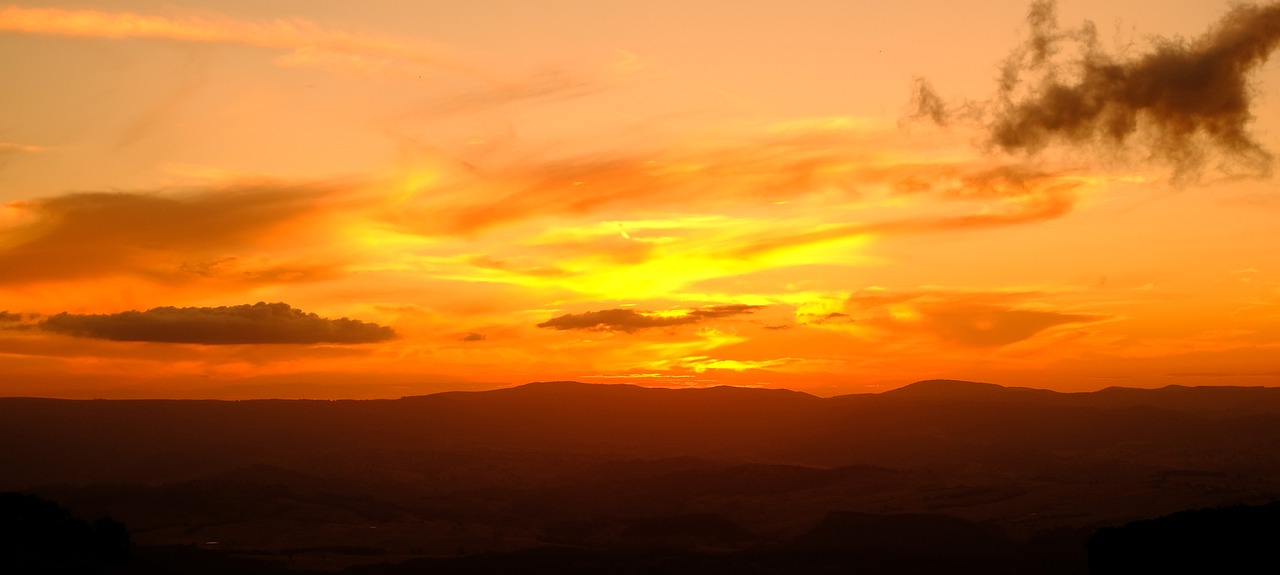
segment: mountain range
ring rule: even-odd
[[[719,552],[771,549],[815,549],[856,531],[927,532],[1007,550],[1013,545],[1049,545],[1064,564],[1083,565],[1084,541],[1094,529],[1201,507],[1267,503],[1280,498],[1280,388],[1229,387],[1110,388],[1090,393],[1065,393],[972,382],[933,379],[883,393],[823,398],[787,390],[735,388],[667,389],[551,381],[485,392],[452,392],[390,400],[335,401],[75,400],[0,397],[0,488],[50,498],[84,517],[111,516],[128,526],[136,543],[149,546],[186,545],[291,563],[292,568],[342,568],[488,553],[519,553],[548,546],[587,549],[672,548]]]

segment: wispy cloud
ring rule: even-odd
[[[40,146],[21,144],[9,142],[0,142],[0,155],[7,154],[32,153],[37,153],[47,151],[47,148]]]
[[[482,78],[482,74],[442,48],[425,46],[421,41],[412,42],[329,29],[303,19],[280,19],[256,22],[214,17],[182,17],[108,11],[0,6],[0,31],[63,36],[101,38],[152,38],[201,43],[236,44],[291,51],[291,55],[282,61],[292,65],[329,65],[335,62],[363,66],[426,66],[446,70],[474,78]]]
[[[536,325],[537,327],[561,330],[584,330],[634,332],[642,329],[688,325],[744,314],[750,314],[763,306],[734,304],[708,307],[690,310],[676,315],[644,313],[629,309],[611,309],[558,316]]]
[[[514,165],[440,170],[430,186],[416,190],[386,215],[393,223],[418,234],[470,236],[532,220],[548,219],[571,220],[626,213],[635,218],[664,219],[674,214],[717,213],[727,216],[771,213],[773,222],[781,225],[779,218],[804,213],[812,229],[816,205],[833,209],[822,214],[822,224],[833,224],[818,233],[827,238],[889,231],[905,232],[1007,225],[1049,219],[1067,214],[1075,207],[1075,191],[1090,181],[1077,169],[1020,162],[996,162],[979,157],[963,160],[935,160],[907,150],[883,152],[884,141],[902,140],[901,134],[852,128],[783,134],[742,134],[736,144],[677,146],[651,153],[528,161]],[[893,216],[888,209],[875,210],[878,219],[863,220],[861,208],[894,203],[895,196],[920,202],[961,206],[965,201],[980,205],[981,213],[924,218]],[[1096,173],[1091,180],[1106,179]]]
[[[0,167],[2,167],[12,158],[22,155],[41,153],[48,151],[48,148],[40,146],[0,141]]]

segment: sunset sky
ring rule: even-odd
[[[1266,60],[1280,42],[1280,3],[1233,9],[1227,0],[899,1],[475,1],[440,3],[394,0],[67,1],[0,5],[0,395],[67,397],[391,397],[553,380],[674,386],[740,385],[789,388],[824,395],[881,391],[922,379],[955,378],[1074,392],[1121,385],[1280,385],[1280,197],[1271,156],[1280,150],[1280,63]]]

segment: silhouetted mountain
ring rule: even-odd
[[[1276,573],[1280,571],[1280,501],[1263,506],[1236,506],[1219,509],[1204,509],[1180,512],[1159,518],[1132,522],[1119,527],[1109,527],[1098,530],[1088,542],[1090,573],[1095,575],[1126,574],[1143,572],[1246,573]]]
[[[19,574],[57,574],[78,575],[100,573],[109,568],[124,566],[128,560],[130,545],[129,535],[124,525],[109,518],[102,518],[90,523],[74,516],[67,510],[53,502],[29,495],[14,493],[0,493],[0,572]]]
[[[886,397],[944,400],[966,400],[1016,397],[1024,400],[1028,395],[1052,396],[1056,393],[1046,390],[1018,387],[1007,387],[995,384],[956,380],[924,380],[880,394]]]
[[[20,463],[0,474],[0,489],[55,482],[172,481],[208,476],[259,463],[276,465],[333,449],[402,449],[467,452],[488,450],[640,457],[688,456],[825,466],[868,465],[907,467],[965,464],[1006,465],[1085,455],[1175,467],[1200,460],[1204,452],[1216,449],[1222,458],[1248,457],[1269,465],[1280,460],[1280,390],[1265,388],[1174,388],[1067,394],[968,382],[932,381],[881,394],[824,399],[784,390],[720,388],[680,390],[554,382],[486,392],[454,392],[390,401],[85,401],[0,398],[0,457]]]
[[[1005,554],[1013,544],[1000,529],[949,516],[926,514],[874,514],[841,511],[831,513],[812,530],[789,543],[787,548],[854,553],[873,552],[905,556],[970,557],[990,557]]]
[[[19,398],[0,399],[0,487],[39,493],[84,516],[112,515],[130,524],[135,540],[148,547],[197,544],[233,563],[269,573],[271,560],[298,569],[339,570],[348,566],[432,558],[429,564],[463,572],[485,565],[501,570],[521,561],[571,556],[587,569],[607,565],[659,572],[674,565],[693,570],[724,564],[703,552],[733,553],[729,562],[750,572],[831,571],[894,572],[884,557],[913,555],[915,572],[934,572],[943,564],[966,565],[960,572],[1037,572],[1022,559],[1009,563],[1001,553],[1043,559],[1049,567],[1083,563],[1083,532],[1189,508],[1280,500],[1280,394],[1270,388],[1181,388],[1065,393],[936,379],[885,393],[822,398],[791,391],[735,388],[669,389],[548,382],[486,392],[452,392],[390,401],[74,401]],[[909,533],[988,554],[925,556],[912,551]],[[166,547],[155,559],[180,564],[205,551]],[[639,548],[674,554],[670,564],[628,552]],[[551,544],[585,551],[521,554]]]

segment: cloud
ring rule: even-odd
[[[1211,151],[1220,154],[1226,165],[1262,175],[1269,171],[1272,156],[1248,131],[1253,116],[1250,76],[1265,63],[1280,42],[1280,3],[1235,6],[1203,36],[1191,41],[1180,38],[1155,39],[1149,52],[1134,57],[1109,55],[1099,45],[1095,27],[1090,21],[1071,31],[1058,28],[1054,0],[1038,0],[1032,4],[1028,17],[1031,37],[1006,60],[995,100],[989,104],[989,144],[1004,152],[1033,154],[1055,143],[1084,147],[1100,145],[1113,152],[1136,142],[1145,145],[1153,159],[1172,165],[1176,176],[1186,177],[1198,174]],[[916,114],[945,124],[953,110],[947,110],[925,82],[917,83]]]
[[[883,194],[926,196],[959,202],[983,202],[982,213],[965,216],[940,215],[929,218],[880,218],[866,223],[828,222],[834,226],[816,231],[827,240],[871,232],[898,231],[906,232],[1018,224],[1059,217],[1074,208],[1074,193],[1085,181],[1067,169],[977,159],[966,161],[911,161],[911,150],[896,150],[898,133],[832,122],[834,126],[776,126],[765,133],[745,133],[731,141],[672,147],[646,154],[623,154],[536,161],[492,169],[442,169],[442,180],[431,193],[417,193],[384,216],[390,223],[415,234],[473,237],[499,227],[516,225],[534,220],[573,220],[601,214],[627,213],[628,219],[660,219],[702,213],[751,216],[767,210],[776,224],[784,214],[805,222],[806,234],[815,229],[814,220],[834,218],[839,209],[826,215],[800,209],[802,205],[820,205],[854,209],[902,205]],[[744,246],[744,251],[769,251],[772,233],[762,233],[762,249]],[[784,228],[776,235],[793,236],[795,231]],[[629,249],[651,248],[632,242]]]
[[[461,341],[468,342],[472,342],[483,341],[487,339],[485,335],[475,332],[471,332],[460,338]]]
[[[0,8],[0,31],[62,36],[104,38],[153,38],[201,43],[238,44],[293,51],[293,56],[282,60],[288,65],[323,65],[338,61],[349,67],[384,68],[393,64],[442,68],[464,76],[479,77],[478,73],[440,49],[431,49],[420,44],[327,29],[302,19],[281,19],[258,22],[249,22],[223,18],[171,17],[124,12],[7,6]]]
[[[973,348],[1000,347],[1026,340],[1057,326],[1092,323],[1106,319],[1099,315],[1061,312],[1028,302],[1033,294],[930,292],[896,292],[887,290],[862,292],[849,297],[844,306],[845,312],[797,318],[810,325],[820,326],[827,323],[848,323],[880,330],[888,334],[923,333],[938,339]]]
[[[599,92],[605,88],[598,78],[557,69],[544,69],[521,80],[492,85],[456,95],[433,105],[424,111],[430,117],[451,116],[499,107],[519,102],[540,101],[551,101],[580,97]]]
[[[0,141],[0,167],[4,167],[8,163],[9,159],[21,155],[46,152],[48,149],[40,146],[28,145]]]
[[[984,202],[984,210],[980,213],[887,219],[876,222],[841,224],[799,233],[787,232],[762,234],[749,244],[733,250],[736,256],[749,257],[781,249],[866,235],[896,235],[929,233],[1019,225],[1056,219],[1071,213],[1077,204],[1076,192],[1084,183],[1070,174],[1047,171],[1021,164],[1006,164],[994,166],[968,166],[950,163],[904,164],[868,169],[862,176],[865,182],[887,184],[897,196],[928,195],[942,200]]]
[[[924,323],[927,328],[943,339],[972,347],[990,347],[1007,345],[1030,338],[1047,329],[1061,325],[1093,322],[1098,320],[1098,316],[1019,309],[1011,309],[994,306],[974,305],[970,306],[928,306],[924,308]]]
[[[39,316],[32,314],[13,313],[6,311],[0,311],[0,329],[26,329],[32,327]]]
[[[0,142],[0,155],[9,154],[32,153],[38,153],[46,151],[48,149],[40,146],[20,144],[9,142]]]
[[[323,211],[339,190],[336,186],[258,184],[215,188],[182,194],[114,193],[80,193],[9,203],[13,225],[0,225],[0,285],[133,273],[167,280],[229,272],[244,279],[263,275],[254,270],[321,272],[315,265],[264,263],[228,255],[251,245],[259,255],[271,252],[262,240]]]
[[[613,309],[562,315],[536,325],[537,327],[564,330],[618,331],[629,333],[642,329],[686,325],[743,314],[750,314],[764,306],[734,304],[715,306],[691,310],[681,315],[651,315],[628,309]]]
[[[480,268],[496,270],[514,274],[541,277],[564,277],[572,274],[555,266],[522,266],[507,260],[503,260],[487,256],[476,256],[469,259],[468,263]]]
[[[82,337],[120,341],[134,341],[215,345],[254,344],[311,344],[326,343],[349,344],[371,343],[391,339],[396,333],[389,327],[346,318],[328,319],[293,308],[286,303],[259,303],[251,305],[212,307],[158,307],[143,312],[131,311],[113,314],[74,314],[62,313],[48,317],[39,324],[42,330]]]
[[[894,134],[884,130],[854,129],[833,120],[834,126],[773,126],[761,133],[756,128],[723,140],[688,143],[643,153],[605,154],[527,161],[505,166],[444,165],[439,169],[432,194],[418,193],[387,216],[389,220],[418,234],[468,236],[502,226],[547,217],[566,219],[610,211],[623,211],[638,217],[657,217],[674,209],[679,213],[701,213],[724,209],[741,210],[754,209],[817,194],[846,199],[856,198],[859,169],[877,161],[875,155]]]

